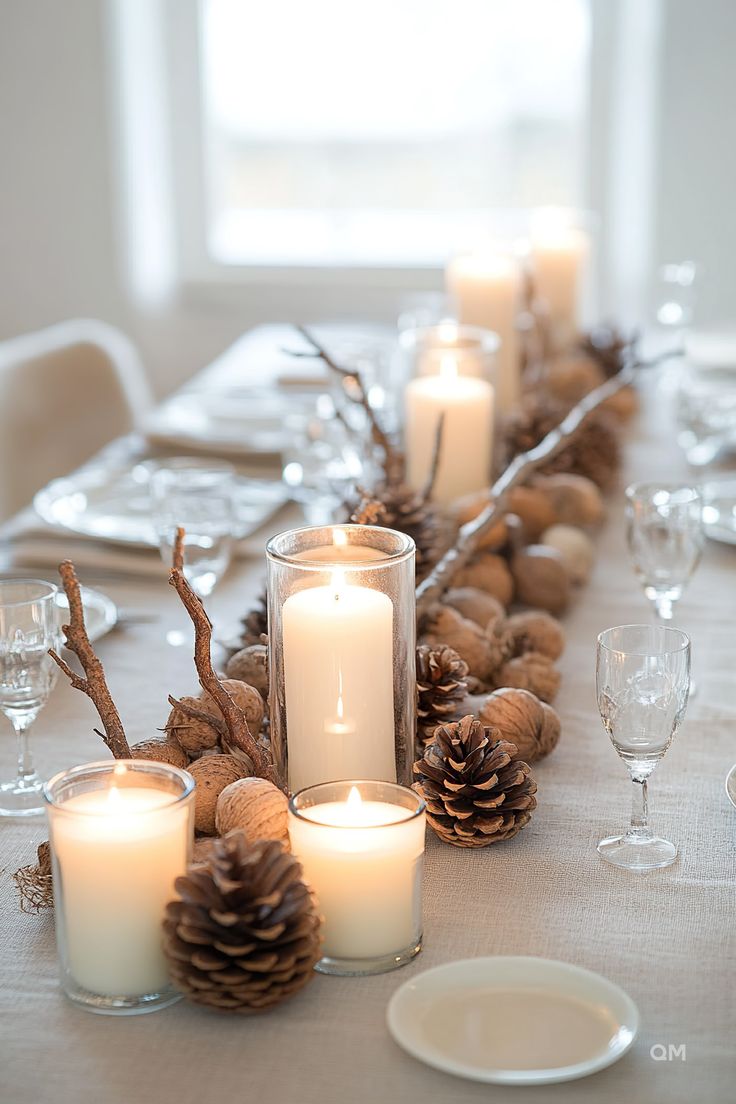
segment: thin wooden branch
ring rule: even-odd
[[[186,717],[190,719],[204,722],[215,728],[220,737],[228,738],[228,730],[221,716],[217,716],[204,709],[199,709],[188,704],[176,698],[172,695],[168,695],[168,701],[171,706],[181,712]],[[183,726],[180,724],[176,724],[176,729]],[[169,730],[164,727],[163,731]]]
[[[184,567],[184,543],[185,531],[183,527],[178,526],[176,530],[172,559],[172,567],[176,570],[183,571]]]
[[[312,334],[306,327],[296,326],[297,331],[314,349],[314,356],[319,358],[345,382],[352,379],[357,389],[360,403],[364,409],[370,425],[372,438],[384,453],[384,465],[387,481],[391,483],[400,480],[404,465],[403,454],[393,443],[381,425],[375,411],[370,402],[367,389],[359,371],[344,368],[336,362],[329,352]]]
[[[568,445],[577,431],[606,400],[633,382],[635,375],[633,364],[624,367],[614,376],[584,397],[568,414],[559,425],[549,432],[540,443],[530,450],[517,456],[491,487],[489,505],[475,518],[460,528],[455,544],[442,558],[417,589],[417,616],[420,620],[450,585],[455,574],[464,566],[477,550],[480,539],[504,513],[504,498],[508,491],[527,480],[531,474]]]
[[[195,634],[195,664],[201,686],[215,701],[223,716],[230,742],[244,752],[252,762],[256,775],[276,783],[275,771],[269,757],[259,745],[251,733],[243,710],[233,699],[217,677],[212,664],[211,653],[212,625],[201,601],[191,587],[180,568],[172,567],[169,582],[175,588],[193,623]]]
[[[70,681],[72,686],[86,694],[95,705],[104,729],[103,740],[116,759],[132,758],[131,752],[120,717],[108,688],[102,664],[92,648],[86,629],[79,582],[72,561],[66,560],[60,564],[59,571],[70,608],[70,624],[62,626],[67,648],[76,655],[83,669],[85,677],[79,675],[52,649],[48,650],[50,655]]]
[[[441,412],[436,429],[432,458],[428,475],[427,480],[420,496],[423,503],[427,502],[431,499],[439,468],[439,464],[442,452],[445,422],[445,411]]]

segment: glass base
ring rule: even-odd
[[[27,817],[43,815],[45,811],[45,805],[43,797],[43,782],[37,773],[21,777],[0,785],[0,816],[17,817]]]
[[[152,1012],[165,1008],[182,999],[182,993],[170,987],[161,992],[146,994],[138,996],[113,996],[97,994],[79,987],[64,987],[64,994],[72,1003],[88,1012],[104,1015],[134,1015]]]
[[[385,973],[401,967],[409,963],[420,951],[422,947],[422,938],[421,934],[416,942],[398,952],[374,958],[359,958],[353,959],[324,956],[315,964],[315,970],[321,973],[336,976],[364,976]]]
[[[669,866],[676,860],[678,853],[676,845],[664,839],[653,836],[638,836],[630,834],[616,837],[610,837],[600,841],[597,850],[603,859],[618,867],[638,872],[643,872]]]

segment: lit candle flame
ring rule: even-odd
[[[440,359],[440,374],[441,378],[448,380],[456,379],[458,375],[458,369],[456,357],[452,355],[443,355]]]
[[[337,528],[333,530],[333,545],[338,548],[343,548],[347,546],[348,540],[346,532],[342,529]]]
[[[347,809],[353,819],[359,819],[362,811],[362,799],[359,791],[356,786],[353,786],[350,791],[347,801]]]
[[[441,343],[447,345],[454,345],[457,341],[458,336],[456,323],[451,322],[445,322],[439,324],[438,331],[438,335]]]

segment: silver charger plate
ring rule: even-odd
[[[703,502],[703,521],[706,534],[710,539],[727,544],[736,545],[736,478],[728,477],[723,479],[706,482],[701,487]]]
[[[134,468],[121,473],[94,469],[52,481],[34,497],[34,509],[47,524],[90,538],[146,548],[157,548],[159,543],[152,520],[147,478]],[[241,539],[247,537],[269,519],[287,500],[288,492],[284,484],[235,476],[235,517],[234,538]]]
[[[487,1083],[525,1085],[561,1082],[587,1076],[615,1062],[630,1049],[638,1033],[639,1015],[635,1004],[622,989],[597,973],[563,962],[528,956],[495,956],[448,963],[412,977],[394,993],[387,1010],[387,1026],[395,1041],[414,1058],[450,1074]]]
[[[117,623],[118,617],[118,611],[116,605],[107,595],[91,588],[82,586],[80,589],[87,633],[92,644],[111,631]],[[59,624],[68,623],[68,614],[69,608],[66,595],[60,590],[56,596],[56,602],[59,609]]]

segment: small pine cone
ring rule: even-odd
[[[386,527],[408,535],[413,539],[416,547],[416,575],[418,583],[427,575],[449,544],[448,527],[434,505],[407,485],[401,483],[380,486],[370,495],[364,495],[360,502],[350,510],[350,521],[355,524]]]
[[[460,703],[467,696],[467,685],[468,665],[450,646],[440,644],[439,646],[421,645],[417,648],[416,659],[417,689],[417,713],[418,735],[426,742],[431,740],[436,726],[456,714]]]
[[[236,830],[214,842],[210,858],[201,866],[189,868],[187,875],[177,879],[175,887],[181,899],[168,903],[164,923],[164,947],[172,980],[190,1001],[223,1011],[253,1013],[268,1010],[301,989],[313,977],[313,968],[320,956],[320,919],[315,900],[302,879],[302,866],[275,841],[263,841],[249,845],[243,832]]]
[[[623,366],[634,343],[633,337],[624,337],[620,332],[613,328],[599,326],[583,336],[580,347],[585,354],[595,360],[608,378],[618,373]]]
[[[418,780],[412,788],[424,798],[427,805],[427,819],[437,835],[446,842],[465,848],[481,847],[513,837],[527,824],[536,805],[536,784],[526,763],[518,759],[516,746],[498,738],[495,729],[484,726],[472,716],[466,716],[460,722],[438,726],[435,732],[435,742],[425,749],[423,758],[414,764],[414,772]]]
[[[545,472],[562,472],[582,475],[591,479],[602,490],[608,490],[614,482],[621,465],[622,457],[620,440],[615,418],[605,411],[597,411],[578,430],[570,444],[545,464],[541,470]]]
[[[242,620],[243,630],[241,634],[241,642],[243,648],[255,644],[262,644],[262,635],[267,635],[268,631],[267,598],[267,593],[265,588],[258,597],[253,607]]]

